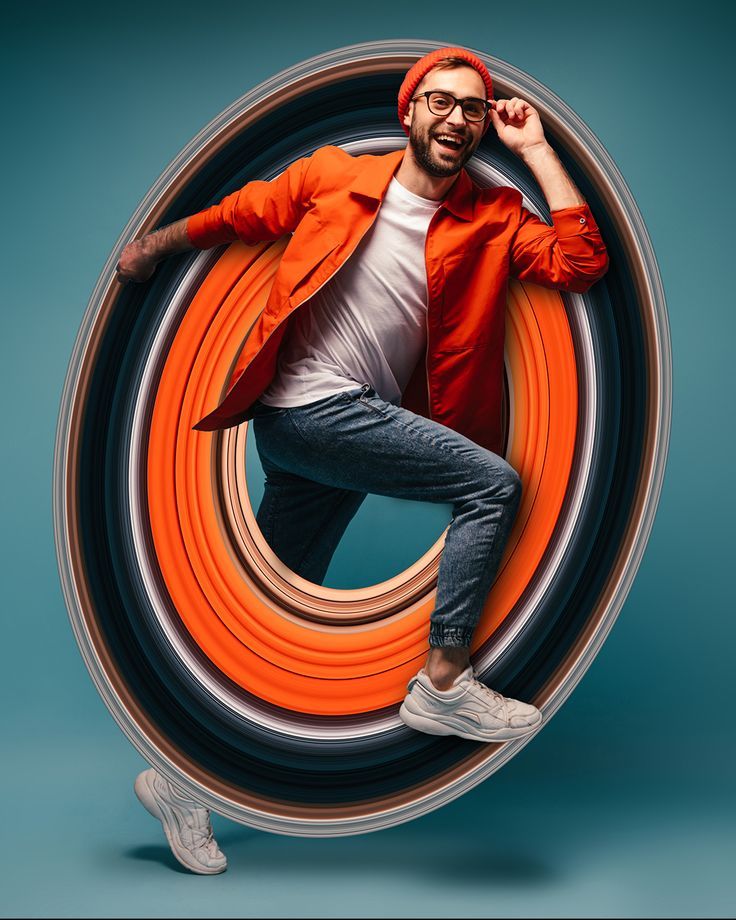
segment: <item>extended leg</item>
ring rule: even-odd
[[[315,584],[322,584],[334,553],[349,523],[366,497],[366,493],[328,486],[280,469],[262,453],[261,460],[266,476],[264,494],[258,510],[256,520],[268,544],[281,561],[297,574]]]

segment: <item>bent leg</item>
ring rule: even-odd
[[[496,742],[527,736],[538,729],[543,715],[535,706],[505,697],[476,680],[469,658],[469,646],[520,505],[521,483],[517,472],[503,459],[443,425],[382,401],[368,385],[307,406],[285,410],[279,421],[279,438],[273,438],[274,456],[281,469],[330,487],[418,500],[453,504],[453,515],[440,562],[436,602],[430,625],[430,651],[426,666],[409,682],[409,691],[400,708],[399,717],[411,728],[436,735],[454,735],[479,741]]]
[[[439,647],[468,647],[495,576],[520,503],[521,485],[519,476],[505,460],[445,426],[379,399],[368,385],[301,407],[283,410],[272,420],[267,455],[283,472],[307,478],[322,485],[364,494],[370,492],[399,498],[453,504],[453,518],[447,533],[438,576],[437,601],[431,617],[430,644]]]

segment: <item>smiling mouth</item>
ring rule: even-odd
[[[450,152],[457,152],[465,146],[465,141],[446,134],[440,134],[433,137],[436,143],[444,150]]]

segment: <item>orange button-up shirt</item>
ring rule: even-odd
[[[565,291],[584,292],[606,272],[609,257],[588,204],[552,211],[552,227],[523,207],[521,192],[510,187],[479,188],[463,169],[429,224],[425,247],[428,299],[426,349],[405,390],[401,401],[403,407],[446,425],[496,453],[501,450],[504,336],[508,281],[510,276]],[[309,308],[309,299],[345,263],[373,222],[389,184],[403,156],[403,149],[383,156],[352,156],[337,147],[327,146],[294,163],[273,181],[252,181],[217,204],[190,217],[185,228],[192,245],[202,249],[239,239],[251,244],[293,234],[283,254],[266,306],[249,334],[222,403],[193,427],[204,432],[230,427],[250,418],[250,407],[272,381],[276,370],[278,351],[294,311]]]

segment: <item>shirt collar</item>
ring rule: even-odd
[[[351,192],[382,201],[386,193],[389,184],[404,155],[404,150],[403,149],[368,159],[349,187]],[[473,182],[463,168],[442,204],[457,217],[464,220],[472,220],[474,192]]]

